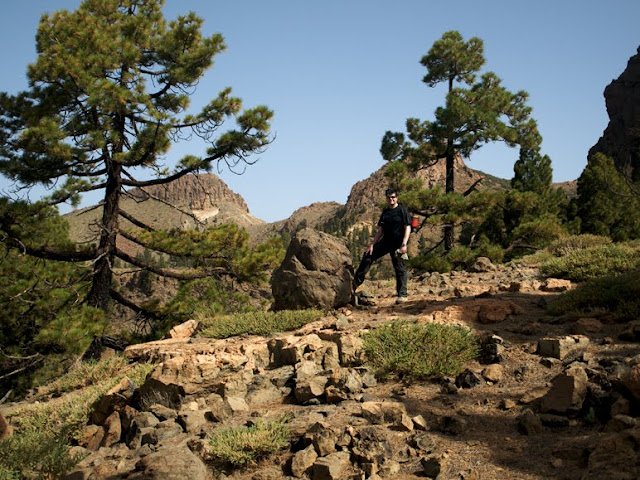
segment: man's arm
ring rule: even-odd
[[[411,234],[411,225],[406,225],[405,228],[403,240],[402,244],[400,249],[402,253],[406,253],[407,251],[407,246],[410,234]]]

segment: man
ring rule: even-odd
[[[383,211],[379,219],[377,231],[372,242],[365,251],[360,264],[354,276],[354,291],[364,282],[365,276],[373,262],[390,253],[396,277],[397,304],[407,302],[407,272],[405,264],[407,245],[411,231],[411,218],[406,208],[398,203],[398,197],[395,189],[390,188],[385,191],[388,206]]]

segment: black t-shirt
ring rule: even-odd
[[[399,205],[393,209],[386,208],[382,213],[378,222],[378,226],[382,227],[384,235],[382,240],[386,243],[391,244],[395,247],[399,247],[402,243],[404,236],[406,226],[411,224],[411,219],[406,207]]]

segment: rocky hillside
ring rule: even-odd
[[[155,369],[140,386],[125,380],[98,403],[75,452],[87,455],[67,479],[150,479],[235,480],[304,479],[318,480],[373,479],[416,480],[425,478],[450,479],[588,480],[640,478],[640,323],[614,324],[605,319],[556,317],[548,314],[542,306],[560,292],[573,287],[569,282],[540,278],[536,268],[519,264],[494,267],[485,263],[478,273],[432,274],[410,280],[409,303],[395,306],[393,288],[385,281],[364,284],[375,296],[372,306],[340,309],[296,331],[267,337],[251,336],[221,340],[204,339],[193,321],[173,330],[168,339],[129,347],[125,352],[132,362],[153,362]],[[480,361],[470,363],[460,375],[440,381],[377,380],[363,355],[361,333],[398,320],[466,326],[483,341]],[[288,446],[279,453],[243,468],[231,469],[215,460],[208,438],[225,428],[278,419],[288,417]],[[14,421],[21,405],[2,405],[0,412]]]

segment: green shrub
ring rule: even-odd
[[[477,340],[468,328],[438,324],[417,324],[403,321],[388,324],[364,334],[364,350],[368,360],[376,369],[379,377],[395,376],[399,378],[420,379],[455,375],[462,371],[465,363],[476,357],[478,352]]]
[[[61,478],[82,458],[78,455],[69,455],[69,438],[66,432],[54,431],[45,431],[29,429],[0,441],[0,480],[17,480],[25,478],[36,478],[40,479]]]
[[[552,255],[556,257],[561,257],[583,249],[602,246],[611,243],[611,239],[605,236],[588,234],[584,234],[580,235],[572,235],[559,238],[550,244],[545,250]]]
[[[565,314],[572,315],[577,317],[605,313],[611,313],[616,320],[622,321],[631,320],[640,317],[640,272],[635,271],[620,276],[599,278],[587,282],[570,291],[564,293],[549,302],[547,309],[552,315],[561,315]]]
[[[452,271],[452,265],[447,259],[437,254],[428,254],[430,255],[418,256],[409,259],[408,266],[420,272],[433,272],[446,273]]]
[[[213,317],[207,316],[198,316],[201,326],[201,335],[210,338],[226,338],[243,334],[250,334],[267,336],[277,332],[293,330],[322,317],[324,312],[314,309],[305,310],[285,310],[274,312],[258,311]]]
[[[504,259],[504,252],[503,248],[499,245],[494,244],[489,241],[485,236],[481,236],[477,246],[473,251],[476,258],[479,257],[487,257],[494,263],[502,263]]]
[[[448,261],[454,268],[461,267],[465,269],[471,265],[475,261],[476,257],[474,252],[468,247],[464,246],[456,246],[448,252],[446,257]]]
[[[575,250],[561,257],[555,257],[541,265],[541,273],[548,277],[563,278],[578,282],[601,277],[626,273],[640,266],[640,251],[635,243],[616,243],[596,246]]]
[[[289,418],[285,416],[278,420],[268,422],[258,419],[253,425],[246,427],[222,428],[214,431],[209,441],[209,454],[219,462],[237,467],[253,463],[260,459],[277,452],[289,446],[289,438],[290,432],[286,423]]]

